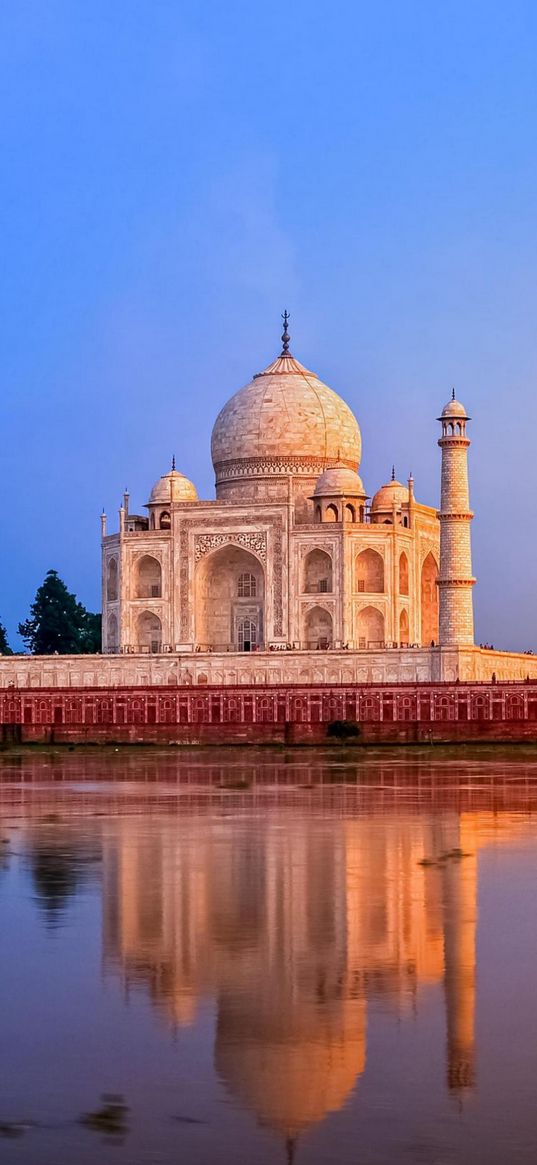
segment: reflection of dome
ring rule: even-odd
[[[348,468],[334,467],[326,470],[321,474],[317,481],[314,492],[314,497],[329,496],[367,497],[360,477],[356,471]]]
[[[312,472],[312,467],[336,462],[355,469],[360,462],[361,442],[359,426],[349,407],[338,395],[286,352],[278,358],[226,403],[217,418],[212,432],[212,457],[217,483],[237,474],[237,465],[247,468],[249,477],[267,473],[267,461],[283,464],[289,473]]]
[[[365,1068],[365,1003],[361,998],[343,1003],[343,1023],[318,1023],[318,1031],[307,1034],[291,1030],[288,1038],[271,1038],[270,1032],[261,1032],[256,1036],[246,1029],[229,1038],[225,1016],[219,1023],[215,1059],[216,1069],[234,1096],[255,1113],[260,1122],[291,1138],[310,1126],[321,1121],[330,1113],[341,1109]]]
[[[173,469],[159,479],[152,489],[148,504],[164,504],[173,502],[198,501],[198,496],[196,488],[188,478],[176,470]]]
[[[398,509],[404,504],[408,504],[409,498],[409,488],[396,480],[392,479],[390,482],[382,486],[376,493],[373,498],[371,505],[371,511],[377,511],[382,510],[391,511],[394,503]]]

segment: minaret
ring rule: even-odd
[[[473,515],[469,505],[467,454],[470,442],[466,435],[467,414],[463,405],[457,400],[453,389],[452,398],[444,408],[441,415],[442,434],[438,442],[442,452],[440,523],[439,622],[439,645],[473,645],[474,637],[472,590],[475,580],[472,574],[470,524]]]

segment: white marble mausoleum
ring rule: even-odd
[[[108,533],[103,515],[103,651],[108,654],[208,653],[325,650],[373,651],[418,645],[429,647],[439,643],[441,527],[436,506],[424,504],[415,497],[412,477],[404,484],[393,478],[369,493],[360,477],[361,439],[358,422],[344,400],[290,354],[286,322],[281,354],[225,403],[214,424],[211,446],[217,497],[200,499],[195,486],[174,466],[158,480],[149,494],[146,516],[130,513],[127,493],[119,515],[119,532]],[[465,410],[454,401],[447,407],[456,417],[458,443],[466,461]],[[473,627],[457,631],[445,624],[444,642],[473,642]],[[457,573],[472,574],[463,562]]]

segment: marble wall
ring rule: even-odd
[[[0,687],[34,688],[119,687],[177,685],[337,684],[402,683],[456,681],[524,680],[528,676],[537,679],[537,656],[483,650],[479,648],[436,648],[396,649],[373,651],[284,651],[244,653],[186,653],[35,657],[25,656],[0,657]]]

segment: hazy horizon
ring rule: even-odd
[[[360,422],[364,447],[361,474],[370,495],[390,476],[392,462],[401,481],[413,471],[417,500],[438,504],[440,472],[437,417],[453,386],[472,417],[470,463],[477,640],[512,649],[537,648],[533,606],[537,569],[534,509],[537,345],[535,336],[537,221],[537,10],[529,3],[449,3],[435,10],[418,2],[326,5],[166,2],[160,4],[69,0],[6,0],[0,41],[3,241],[2,541],[5,563],[0,609],[12,646],[21,646],[15,633],[48,569],[54,567],[89,608],[100,606],[100,512],[104,505],[112,531],[125,486],[138,513],[173,456],[204,498],[214,496],[209,434],[222,403],[278,353],[283,308],[290,310],[291,352],[346,399]]]

